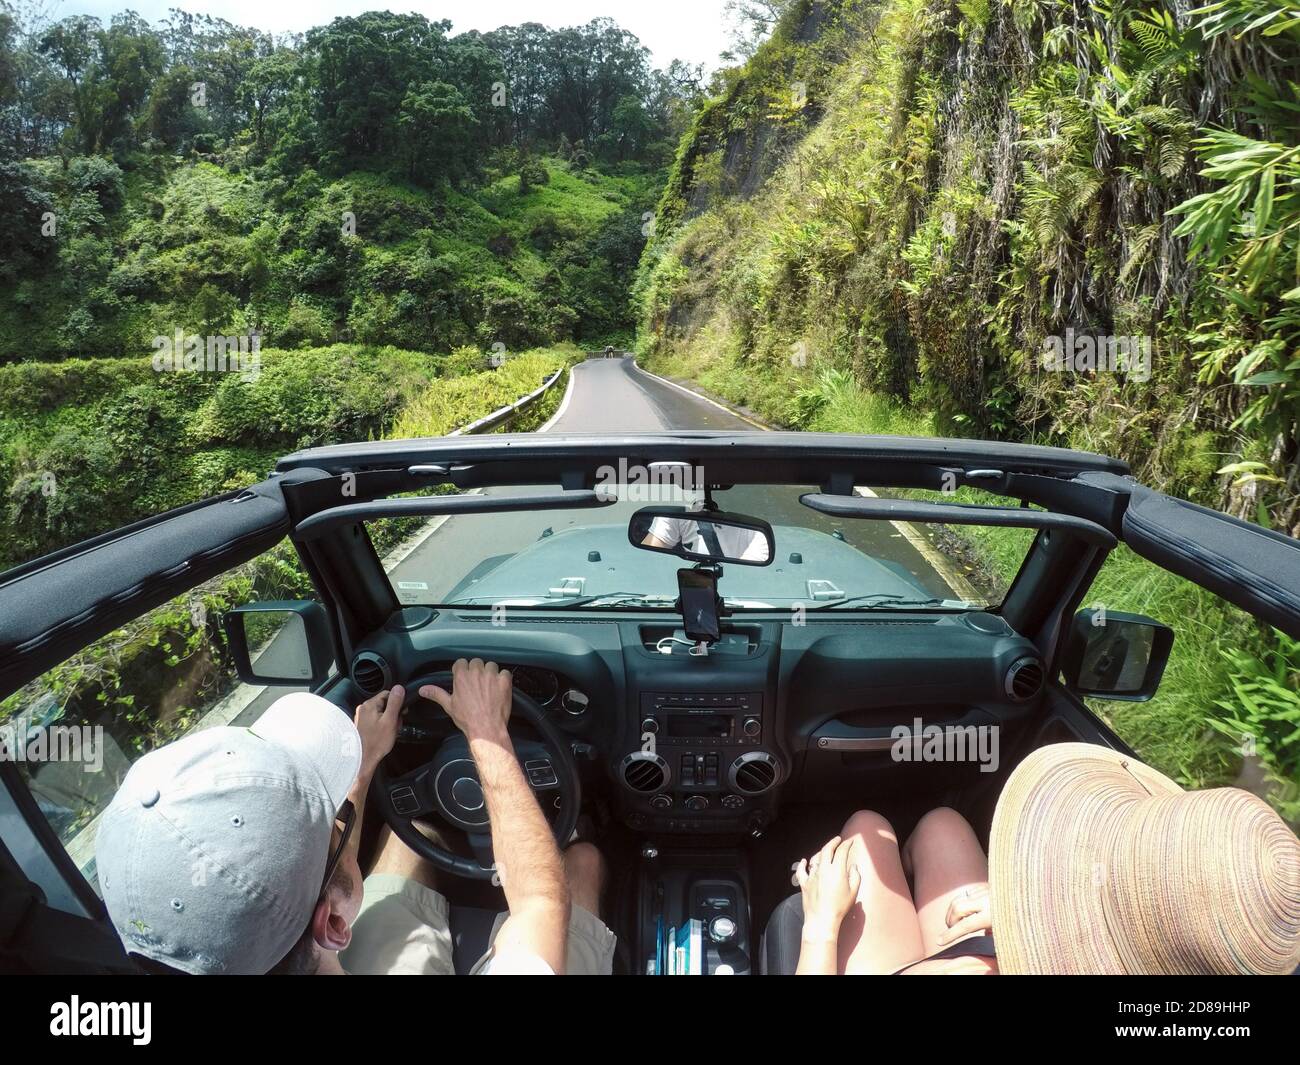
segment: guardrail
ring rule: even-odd
[[[448,436],[466,435],[486,432],[510,421],[516,415],[529,407],[544,395],[558,380],[565,373],[562,367],[545,380],[539,388],[511,404],[505,406],[465,426],[448,433]]]

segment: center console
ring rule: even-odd
[[[671,851],[648,845],[643,849],[638,879],[637,940],[635,946],[636,972],[647,975],[748,975],[752,969],[748,873],[743,857],[734,851],[708,849]]]
[[[768,803],[763,800],[781,779],[781,762],[764,746],[767,727],[763,691],[641,692],[639,698],[639,749],[628,753],[619,765],[619,776],[630,794],[627,822],[631,827],[651,830],[725,832],[763,829],[768,822]]]
[[[741,834],[762,832],[774,817],[777,788],[786,772],[778,753],[774,698],[780,635],[760,625],[725,627],[721,644],[706,656],[662,653],[665,632],[655,628],[642,628],[623,644],[628,677],[628,700],[621,748],[613,760],[614,776],[620,784],[621,819],[635,831],[659,833]]]

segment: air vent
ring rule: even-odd
[[[391,686],[392,676],[387,662],[380,656],[372,652],[362,652],[354,658],[351,673],[353,681],[360,690],[369,697]]]
[[[657,755],[647,752],[637,751],[627,756],[623,761],[620,768],[624,783],[632,790],[638,793],[647,794],[659,791],[666,786],[669,780],[669,769],[667,763]]]
[[[779,776],[779,765],[774,756],[764,751],[751,751],[742,755],[734,761],[729,770],[729,783],[733,789],[747,795],[758,795],[764,793],[776,784]]]
[[[1044,670],[1040,661],[1034,658],[1025,658],[1014,662],[1008,671],[1005,684],[1007,693],[1010,697],[1018,701],[1025,701],[1033,698],[1041,691],[1044,681]]]

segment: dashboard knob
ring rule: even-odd
[[[655,809],[666,809],[671,806],[672,800],[670,796],[663,794],[657,794],[651,798],[650,805]]]
[[[653,717],[646,717],[641,724],[642,733],[657,734],[659,727],[658,722]]]
[[[736,923],[732,917],[720,915],[712,919],[709,925],[709,935],[712,941],[720,944],[728,942],[735,936],[737,929]]]
[[[685,799],[684,804],[686,808],[692,811],[701,811],[707,809],[709,804],[707,797],[700,795],[693,795]]]
[[[761,720],[755,717],[750,717],[745,719],[742,727],[745,735],[752,738],[759,736],[761,729]]]
[[[588,709],[589,698],[582,692],[576,689],[568,689],[561,697],[561,707],[567,713],[573,716],[580,716]]]

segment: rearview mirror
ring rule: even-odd
[[[319,603],[311,601],[267,601],[238,606],[225,614],[223,624],[237,672],[242,682],[272,686],[296,686],[314,689],[324,682],[334,661],[333,647],[326,613]]]
[[[1073,621],[1062,669],[1067,688],[1080,695],[1122,701],[1147,701],[1155,694],[1167,663],[1174,637],[1172,629],[1145,616],[1092,609],[1078,612]]]
[[[692,562],[723,562],[762,566],[770,564],[775,556],[774,537],[771,527],[766,521],[745,515],[716,511],[690,510],[683,506],[652,506],[639,509],[629,521],[628,541],[639,548],[671,554]]]

